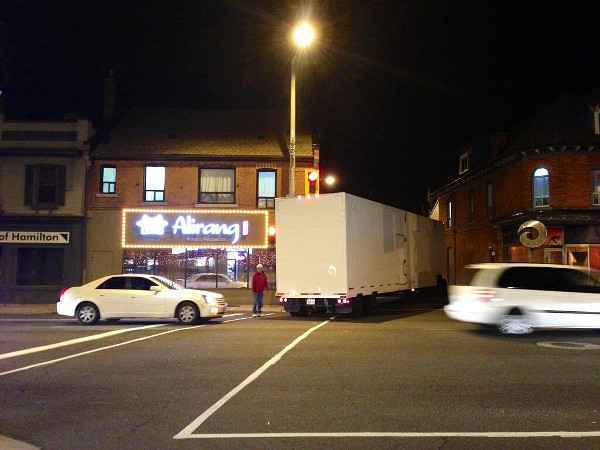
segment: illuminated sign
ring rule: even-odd
[[[122,248],[180,248],[184,247],[197,248],[268,248],[268,212],[252,210],[177,210],[155,209],[123,209],[122,218]]]
[[[60,232],[38,231],[0,231],[0,242],[7,243],[23,243],[58,244],[68,244],[70,241],[70,232]]]

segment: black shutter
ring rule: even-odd
[[[57,187],[56,202],[57,206],[64,206],[65,204],[66,175],[66,166],[62,165],[56,166],[56,189]]]
[[[25,175],[24,198],[24,204],[27,206],[33,206],[33,193],[35,188],[34,184],[35,172],[36,166],[32,165],[26,165]]]

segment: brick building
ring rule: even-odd
[[[87,119],[77,119],[62,121],[8,121],[0,113],[0,303],[41,303],[54,302],[59,289],[66,285],[79,285],[82,280],[85,231],[85,183],[90,139],[95,132]]]
[[[474,144],[461,150],[458,156],[458,177],[434,191],[431,196],[435,203],[430,216],[443,222],[446,227],[445,243],[447,255],[448,279],[450,283],[466,281],[465,264],[481,262],[543,262],[578,265],[600,269],[600,90],[582,97],[566,95],[559,98],[528,119],[512,132],[496,134],[484,144]]]
[[[226,279],[234,281],[236,287],[248,282],[256,263],[263,263],[271,281],[275,280],[274,240],[268,236],[269,227],[274,225],[274,199],[289,194],[289,114],[281,111],[208,111],[185,109],[153,109],[135,108],[128,113],[92,153],[87,188],[87,269],[85,278],[89,281],[107,274],[124,272],[153,273],[178,280],[184,285],[202,273],[208,289],[226,288]],[[295,191],[304,193],[304,170],[318,168],[318,146],[314,144],[308,126],[299,115],[297,122]]]

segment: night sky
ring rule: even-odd
[[[473,137],[509,130],[527,115],[564,93],[582,94],[600,86],[600,56],[599,52],[600,2],[596,1],[466,1],[451,0],[385,1],[199,0],[127,1],[4,1],[0,7],[0,30],[1,86],[8,119],[61,119],[70,111],[97,120],[101,114],[102,80],[111,68],[116,76],[119,108],[134,106],[192,107],[206,109],[289,109],[290,67],[292,53],[291,28],[305,17],[317,28],[317,41],[301,58],[297,87],[297,106],[310,114],[315,134],[320,135],[322,171],[339,176],[338,189],[417,212],[426,201],[427,189],[441,186],[457,173],[457,152]]]

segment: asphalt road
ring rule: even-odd
[[[321,316],[295,319],[273,308],[264,318],[252,319],[246,310],[200,326],[184,327],[173,321],[128,320],[88,327],[50,313],[13,314],[4,312],[0,318],[0,436],[0,445],[29,445],[46,449],[231,448],[410,448],[430,449],[501,448],[600,448],[600,331],[545,331],[511,339],[489,330],[447,319],[436,299],[419,298],[387,303],[377,316],[355,319]]]

